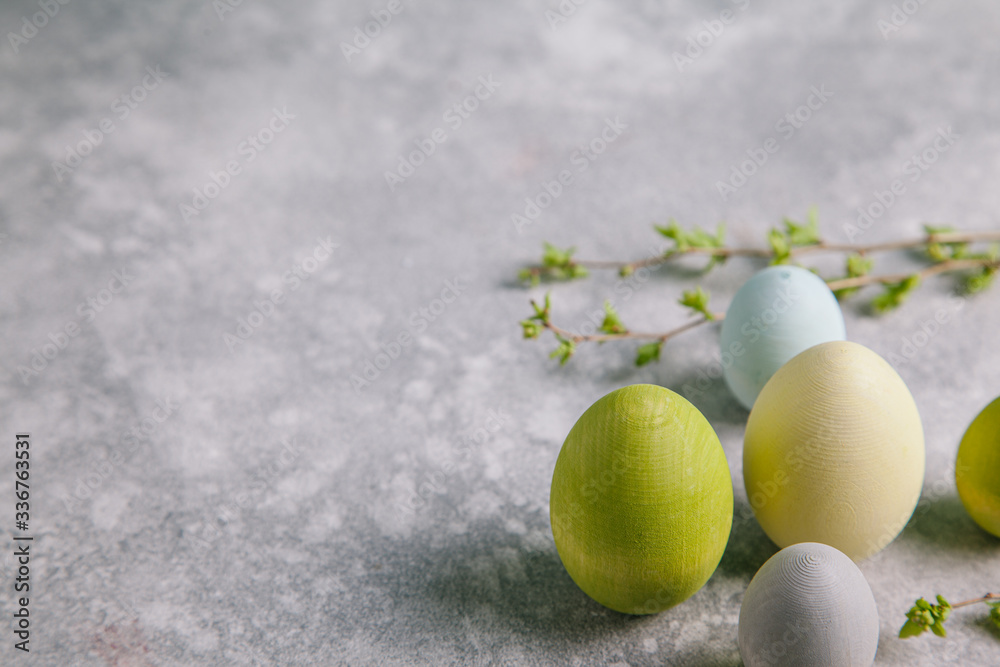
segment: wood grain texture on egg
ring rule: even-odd
[[[729,306],[721,327],[720,342],[725,380],[732,393],[747,409],[751,409],[760,391],[773,374],[786,362],[799,353],[819,343],[846,339],[845,325],[839,304],[831,291],[820,277],[805,268],[781,265],[767,268],[755,274],[738,290]]]
[[[730,472],[720,441],[704,416],[683,397],[661,386],[642,384],[617,389],[595,402],[572,427],[559,454],[551,483],[550,512],[554,538],[562,562],[577,585],[594,600],[616,611],[632,614],[653,614],[680,603],[701,588],[717,567],[729,538],[733,512],[733,488]]]
[[[917,408],[904,382],[886,361],[860,344],[840,341],[820,344],[800,353],[775,373],[760,394],[749,417],[744,441],[743,474],[748,499],[762,528],[780,548],[800,542],[819,542],[833,546],[858,561],[886,547],[907,523],[919,499],[924,476],[925,458],[923,431]]]
[[[985,408],[973,421],[964,435],[960,444],[956,461],[956,483],[958,492],[964,506],[969,514],[978,525],[995,536],[1000,537],[1000,397]]]
[[[745,592],[739,616],[738,641],[741,655],[747,667],[787,665],[807,665],[811,667],[868,667],[873,664],[878,645],[879,625],[876,605],[871,589],[862,573],[849,557],[828,545],[816,543],[800,543],[785,548],[770,558],[755,575]]]

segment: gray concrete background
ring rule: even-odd
[[[0,633],[0,663],[41,665],[350,664],[737,665],[736,625],[743,589],[774,548],[748,514],[739,457],[746,414],[718,380],[693,400],[716,427],[732,467],[738,515],[723,563],[705,588],[682,605],[654,617],[630,618],[603,609],[577,589],[560,564],[551,539],[547,504],[550,476],[561,441],[578,416],[597,398],[626,383],[653,382],[678,390],[717,364],[717,329],[703,328],[669,344],[659,364],[635,370],[633,344],[586,347],[563,369],[545,358],[552,342],[522,341],[517,323],[544,289],[524,290],[512,278],[549,240],[591,258],[638,258],[660,244],[650,225],[673,216],[686,225],[726,221],[733,244],[760,244],[768,227],[817,205],[825,237],[843,243],[858,208],[900,178],[907,189],[859,240],[867,243],[919,235],[922,221],[996,230],[1000,174],[1000,8],[993,2],[925,3],[884,37],[878,21],[892,21],[893,3],[587,2],[553,28],[551,2],[403,2],[389,25],[349,62],[340,45],[388,3],[241,3],[220,15],[220,2],[66,4],[28,39],[10,40],[41,7],[33,1],[6,2],[0,9],[0,153],[0,327],[1,497],[12,545],[13,434],[32,432],[32,652],[15,656],[9,629]],[[1000,390],[1000,291],[956,301],[948,279],[937,279],[889,317],[871,318],[860,303],[845,307],[848,336],[885,356],[898,353],[941,308],[949,322],[898,368],[922,411],[929,454],[924,506],[899,539],[861,567],[875,593],[881,619],[880,665],[1000,665],[1000,634],[985,621],[985,608],[955,612],[947,638],[895,639],[905,611],[917,596],[973,597],[1000,586],[1000,543],[970,522],[954,493],[952,461],[964,427]],[[759,264],[734,261],[702,280],[687,264],[659,272],[626,301],[611,273],[553,288],[556,319],[572,328],[610,296],[634,329],[669,328],[685,318],[673,300],[699,281],[720,309]],[[744,186],[723,201],[715,183],[770,136],[781,146]],[[575,179],[535,222],[518,232],[510,218],[567,168]],[[446,141],[392,192],[383,174],[439,127]],[[403,332],[413,340],[368,386],[356,391],[349,379]],[[581,173],[572,155],[616,117],[629,127]],[[672,56],[728,8],[734,20],[681,70]],[[914,182],[905,163],[950,126],[958,139]],[[444,114],[491,74],[500,87],[457,127]],[[814,85],[832,94],[790,138],[775,123],[805,103]],[[18,371],[68,324],[79,329],[36,376]],[[280,301],[244,342],[226,344],[255,306],[277,290]],[[339,246],[302,281],[290,273],[327,237]],[[275,109],[294,115],[260,152],[243,142],[268,127]],[[13,614],[12,558],[6,555],[0,613]],[[213,198],[188,220],[179,209],[207,187]],[[216,193],[210,177],[232,160],[239,171]],[[503,420],[484,444],[466,445],[493,415]],[[880,271],[917,266],[903,253],[880,260]],[[441,310],[433,303],[454,280],[461,294]],[[53,165],[82,143],[87,154],[64,170]],[[430,480],[435,491],[414,509],[413,495]]]

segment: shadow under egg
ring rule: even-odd
[[[925,542],[937,549],[944,549],[966,553],[995,553],[1000,550],[1000,539],[983,530],[968,514],[957,494],[926,496],[921,498],[910,520],[898,539],[909,541],[914,540]]]
[[[727,545],[717,569],[722,574],[743,579],[748,583],[764,563],[773,555],[780,550],[765,533],[756,519],[749,504],[737,498],[734,508],[733,524]]]

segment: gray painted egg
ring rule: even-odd
[[[872,592],[863,574],[849,557],[831,546],[817,543],[799,543],[787,547],[770,558],[758,571],[747,588],[740,612],[738,634],[740,652],[747,667],[790,665],[807,665],[811,667],[869,667],[873,664],[878,645],[879,627],[876,605]]]

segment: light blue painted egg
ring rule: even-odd
[[[728,308],[721,330],[721,358],[726,383],[739,401],[750,410],[763,386],[784,363],[801,352],[817,344],[846,339],[846,333],[842,312],[834,295],[821,278],[804,268],[778,265],[759,271],[739,289]]]

